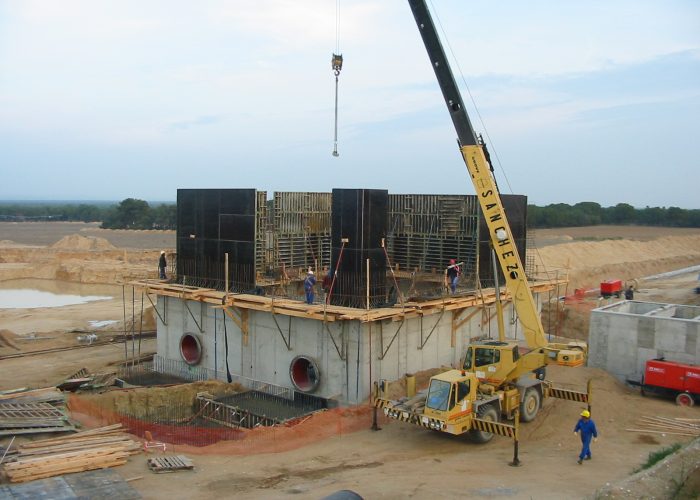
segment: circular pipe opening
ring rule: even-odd
[[[180,340],[180,352],[183,359],[187,364],[193,365],[197,364],[201,360],[202,352],[202,347],[199,339],[194,335],[190,333],[184,333]]]
[[[320,373],[316,363],[312,358],[301,355],[294,358],[290,365],[290,378],[294,386],[299,390],[303,392],[312,392],[317,389],[320,382]]]

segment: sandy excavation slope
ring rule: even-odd
[[[696,235],[674,236],[664,236],[649,241],[627,240],[579,241],[543,247],[536,252],[537,269],[551,275],[557,272],[568,272],[571,289],[582,287],[587,288],[595,287],[602,281],[608,279],[620,279],[627,282],[660,273],[694,265],[700,263],[700,232]]]

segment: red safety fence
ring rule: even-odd
[[[128,432],[142,439],[149,430],[152,439],[174,445],[184,445],[194,447],[188,452],[201,453],[250,454],[289,451],[334,436],[341,436],[371,427],[373,408],[367,405],[323,410],[275,426],[250,429],[230,428],[196,418],[190,405],[173,405],[153,411],[146,411],[137,416],[119,412],[73,393],[69,398],[68,405],[75,419],[91,425],[105,425],[121,423]]]

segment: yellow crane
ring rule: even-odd
[[[505,279],[505,287],[511,298],[524,334],[526,348],[523,353],[518,342],[504,340],[479,342],[468,346],[461,370],[451,370],[431,378],[427,392],[409,400],[391,401],[380,397],[375,400],[375,406],[382,409],[387,416],[451,434],[470,433],[477,442],[489,441],[494,433],[517,438],[517,420],[530,421],[535,418],[545,397],[556,397],[586,403],[590,408],[590,382],[585,392],[559,389],[544,379],[546,364],[553,363],[569,366],[584,365],[588,346],[582,342],[560,344],[547,341],[536,304],[503,207],[486,146],[474,131],[429,11],[424,0],[408,0],[456,131],[461,152],[479,201],[499,267]],[[500,424],[502,418],[515,419],[516,425]]]

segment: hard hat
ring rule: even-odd
[[[161,255],[165,254],[165,251],[161,251]]]
[[[313,275],[315,273],[311,270],[309,270],[308,273],[309,275]]]
[[[580,415],[583,417],[588,418],[590,417],[590,412],[587,410],[583,410]]]
[[[455,264],[456,260],[455,262],[455,259],[450,259],[450,264]]]

